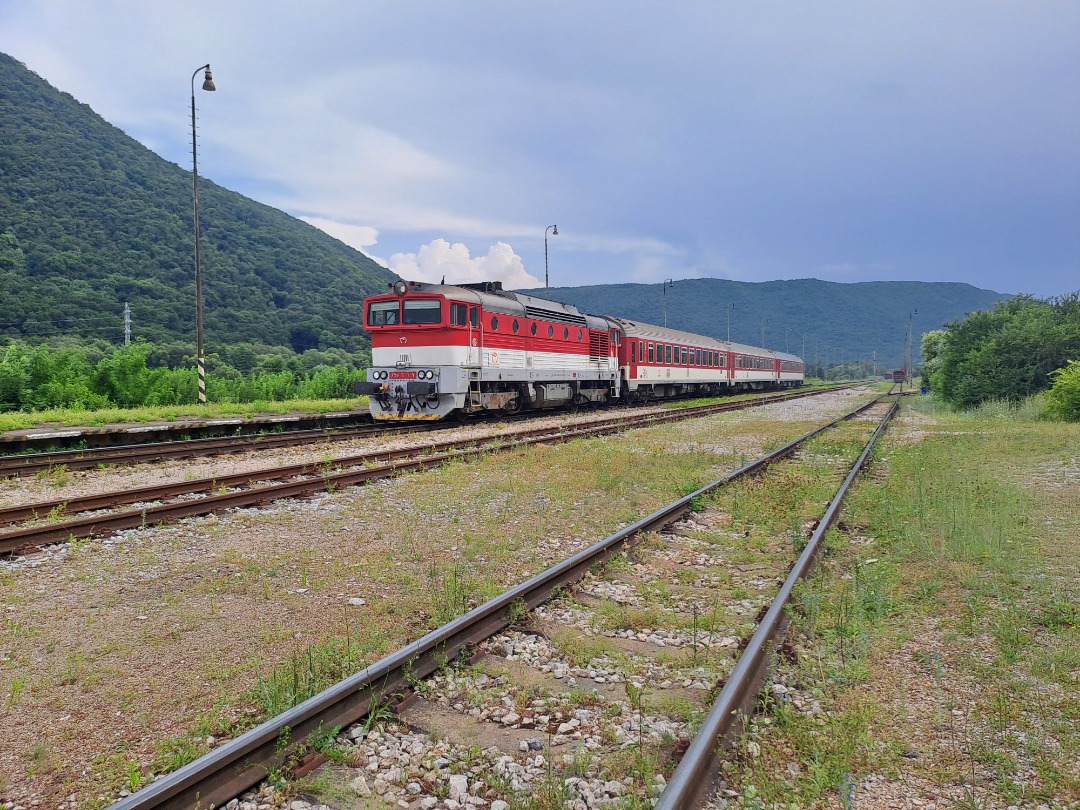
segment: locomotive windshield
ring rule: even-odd
[[[441,319],[441,304],[440,300],[409,299],[404,301],[404,307],[402,323],[414,325],[421,324],[438,324]]]
[[[391,301],[373,302],[369,305],[368,316],[368,326],[375,326],[394,325],[398,323],[400,302],[396,300]]]

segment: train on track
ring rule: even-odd
[[[737,391],[797,387],[804,381],[804,363],[798,356],[610,316],[583,314],[574,306],[502,289],[501,282],[450,285],[401,280],[390,285],[390,292],[365,300],[365,327],[372,337],[372,364],[365,381],[354,384],[358,394],[368,394],[370,412],[376,420],[437,420],[453,415],[513,413],[572,405],[643,402],[687,395],[711,396]]]

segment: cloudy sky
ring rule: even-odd
[[[0,48],[173,163],[191,169],[190,76],[209,61],[218,92],[197,91],[200,175],[308,221],[410,278],[458,281],[500,277],[513,286],[544,286],[546,231],[550,286],[712,277],[751,281],[810,277],[834,281],[911,280],[959,281],[1002,292],[1053,296],[1080,288],[1080,3],[1070,0],[736,2],[732,0],[474,0],[470,2],[222,0],[206,4],[168,0],[0,0]]]

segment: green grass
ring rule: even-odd
[[[909,774],[951,791],[957,806],[1057,804],[1080,800],[1080,778],[1074,759],[1080,747],[1080,690],[1075,675],[1080,665],[1076,601],[1080,586],[1076,538],[1080,525],[1074,472],[1080,427],[1035,419],[1035,409],[990,405],[966,414],[949,413],[920,398],[916,438],[897,442],[901,427],[892,427],[869,475],[859,481],[842,518],[849,531],[830,536],[833,557],[797,595],[796,637],[812,651],[800,653],[798,664],[785,668],[789,678],[819,695],[827,713],[809,718],[784,703],[768,703],[772,724],[756,729],[764,754],[733,770],[731,779],[765,805],[797,798],[801,807],[836,801],[843,779],[856,782],[871,771],[902,782]],[[931,685],[932,715],[914,718],[905,712],[894,670],[903,661],[904,677]],[[948,752],[934,748],[934,737],[948,741]],[[917,755],[909,761],[898,754],[911,748]]]
[[[189,420],[242,416],[248,418],[263,414],[277,415],[295,413],[320,414],[348,410],[364,411],[367,404],[366,396],[345,399],[325,400],[290,400],[278,402],[264,401],[249,403],[208,403],[202,406],[194,405],[131,408],[113,408],[96,410],[57,409],[29,412],[0,412],[0,431],[20,430],[49,425],[66,426],[97,426],[120,423]]]

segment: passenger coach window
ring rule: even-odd
[[[668,344],[665,344],[665,363],[670,366],[672,362],[672,346]]]
[[[686,347],[682,347],[681,352],[682,350],[682,365],[689,365],[688,356],[688,351]]]
[[[412,325],[427,324],[438,324],[441,319],[441,302],[437,300],[404,300],[403,305],[403,323]]]
[[[400,301],[373,302],[370,306],[368,313],[368,326],[397,325]]]

